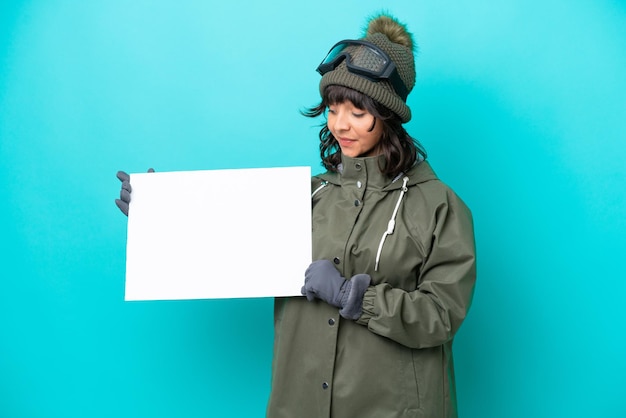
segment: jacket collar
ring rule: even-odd
[[[411,186],[428,181],[438,179],[428,161],[421,160],[405,173],[398,176],[394,179],[389,178],[380,172],[379,165],[384,166],[384,157],[382,156],[359,158],[353,158],[342,156],[342,163],[338,166],[339,172],[327,172],[318,176],[320,178],[332,184],[339,185],[346,183],[354,183],[358,180],[362,180],[365,173],[368,187],[378,188],[383,189],[388,191],[402,188],[403,180],[404,177],[410,177],[407,186]]]

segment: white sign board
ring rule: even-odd
[[[299,295],[304,279],[304,273],[311,261],[311,222],[310,167],[290,167],[284,168],[242,169],[201,171],[143,173],[131,175],[132,195],[129,211],[128,223],[125,300],[161,300],[292,296]]]

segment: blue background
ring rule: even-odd
[[[308,165],[319,172],[316,123],[297,113],[318,101],[316,65],[336,40],[359,36],[367,15],[380,9],[383,1],[320,1],[314,2],[174,1],[3,1],[0,6],[0,197],[0,417],[150,417],[263,416],[269,388],[272,341],[272,303],[271,299],[124,303],[125,219],[112,202],[120,190],[115,171],[142,172],[154,166],[158,171]],[[455,343],[459,402],[461,417],[625,417],[626,327],[624,250],[626,245],[626,8],[624,1],[595,0],[396,1],[387,9],[407,23],[418,41],[417,83],[409,101],[414,117],[406,128],[425,145],[435,170],[473,208],[479,254],[479,277],[473,308]]]

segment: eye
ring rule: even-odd
[[[359,118],[363,118],[361,117],[365,116],[365,113],[362,113],[354,112],[352,113],[354,117]]]
[[[335,114],[336,112],[336,110],[332,108],[327,108],[327,112],[331,114]]]

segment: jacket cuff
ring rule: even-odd
[[[375,316],[374,306],[374,302],[376,297],[376,288],[372,286],[367,289],[364,295],[363,299],[361,316],[355,321],[362,325],[367,326],[371,318]]]

